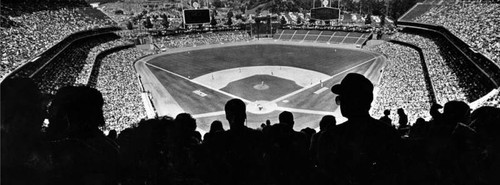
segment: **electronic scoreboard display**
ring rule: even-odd
[[[311,17],[312,19],[325,20],[339,19],[340,15],[340,12],[338,8],[322,7],[321,8],[317,8],[311,9]]]
[[[210,13],[209,9],[194,9],[190,10],[184,10],[183,12],[184,16],[184,20],[185,24],[197,24],[210,23]]]

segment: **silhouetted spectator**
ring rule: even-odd
[[[181,113],[176,116],[175,121],[177,130],[180,138],[179,138],[182,145],[193,145],[200,144],[201,142],[201,134],[197,131],[196,130],[197,126],[196,121],[189,113]]]
[[[409,117],[405,114],[404,109],[400,108],[397,111],[398,117],[399,115],[398,127],[398,131],[401,137],[406,137],[409,131],[408,118]]]
[[[428,131],[429,127],[428,123],[422,118],[418,118],[415,123],[411,126],[409,134],[410,139],[411,138],[416,138],[421,139],[425,137]]]
[[[262,130],[266,127],[265,123],[263,123],[261,124],[259,129]]]
[[[482,174],[483,184],[500,184],[500,176],[498,175],[500,171],[500,137],[498,133],[500,133],[500,108],[492,107],[481,107],[472,112],[471,117],[472,120],[471,127],[475,129],[478,135],[480,145],[479,149],[481,154],[479,159],[480,171],[479,173]]]
[[[398,158],[400,139],[394,129],[370,116],[369,111],[373,97],[373,85],[368,79],[359,74],[353,73],[348,73],[341,82],[341,83],[333,86],[331,90],[335,94],[339,95],[335,99],[340,108],[342,115],[349,120],[325,132],[320,138],[321,142],[329,143],[325,147],[321,147],[319,151],[319,167],[327,172],[329,184],[397,184],[396,180],[399,170]]]
[[[118,136],[116,130],[110,130],[107,136],[109,138],[114,141],[116,141],[116,140]]]
[[[210,163],[209,169],[212,169],[209,173],[207,181],[214,184],[257,184],[262,182],[263,170],[264,170],[262,138],[262,133],[256,130],[251,129],[245,126],[246,116],[246,105],[241,99],[231,99],[226,103],[225,108],[226,118],[229,123],[230,129],[224,132],[214,133],[212,141],[204,143],[208,150]]]
[[[119,135],[117,140],[120,146],[121,156],[121,183],[125,185],[142,184],[157,184],[163,182],[172,181],[174,173],[178,177],[182,177],[174,164],[174,160],[182,161],[178,158],[174,158],[175,154],[173,151],[174,147],[171,146],[178,142],[173,137],[173,133],[176,133],[174,122],[172,118],[158,118],[160,119],[142,120],[134,127],[123,130]]]
[[[0,92],[1,97],[0,99],[1,111],[0,115],[1,123],[1,184],[51,184],[47,177],[49,175],[48,171],[53,169],[50,158],[47,144],[41,132],[41,128],[43,121],[41,98],[40,92],[34,82],[29,79],[6,79],[1,83]]]
[[[210,142],[211,138],[214,133],[223,132],[224,132],[223,126],[221,121],[217,120],[216,120],[211,123],[211,124],[209,132],[207,132],[204,136],[203,142]]]
[[[311,140],[312,140],[312,136],[316,134],[316,130],[313,129],[309,127],[307,127],[303,129],[299,132],[302,133],[306,136],[307,148],[308,149],[310,148]]]
[[[323,116],[319,123],[320,129],[320,131],[318,133],[314,134],[311,140],[310,151],[313,162],[313,165],[316,166],[318,165],[318,150],[320,147],[319,142],[321,135],[329,129],[331,129],[336,126],[336,120],[334,116],[332,115],[325,115],[327,116]],[[327,144],[329,143],[325,143],[323,144]]]
[[[459,181],[464,180],[459,176],[468,176],[465,174],[460,172],[460,169],[457,165],[459,164],[458,160],[463,150],[458,146],[464,144],[464,139],[469,140],[463,136],[466,135],[474,135],[472,130],[466,127],[470,122],[470,108],[465,102],[457,101],[450,101],[445,104],[442,117],[436,121],[432,121],[429,129],[429,133],[426,142],[426,150],[427,162],[431,164],[432,168],[433,178],[439,184],[459,183]],[[474,179],[469,179],[468,184]]]
[[[104,101],[100,92],[95,89],[87,87],[63,87],[57,93],[49,109],[50,118],[50,123],[47,130],[50,135],[53,152],[53,159],[56,166],[53,175],[52,183],[57,184],[117,184],[118,158],[119,151],[117,144],[105,136],[99,128],[105,125],[104,121],[102,108]]]
[[[304,184],[308,182],[310,170],[309,168],[308,147],[308,140],[304,134],[293,130],[294,123],[294,118],[292,112],[284,111],[279,114],[279,124],[275,124],[271,126],[265,136],[267,145],[265,153],[266,159],[266,164],[268,164],[268,170],[272,173],[271,178],[273,183],[282,184]]]
[[[432,120],[436,120],[437,121],[441,118],[442,114],[439,111],[439,109],[444,108],[441,105],[436,103],[431,106],[430,111],[429,110],[431,117],[432,115]]]
[[[392,127],[392,121],[389,117],[390,113],[390,110],[384,110],[384,116],[382,116],[379,120],[387,124]]]

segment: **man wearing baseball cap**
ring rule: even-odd
[[[320,155],[320,168],[332,177],[326,180],[338,184],[399,184],[394,180],[397,178],[398,166],[398,147],[400,140],[395,129],[373,118],[369,115],[369,111],[373,97],[373,85],[365,76],[355,73],[348,73],[341,82],[330,89],[336,96],[335,101],[340,106],[341,114],[349,120],[325,132],[325,136],[320,138],[323,148],[319,149]]]

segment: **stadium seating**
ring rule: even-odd
[[[402,16],[397,20],[402,21],[412,21],[416,18],[420,16],[431,9],[431,8],[435,6],[434,4],[427,4],[417,3],[415,6]]]
[[[363,45],[367,40],[371,34],[370,33],[352,32],[339,31],[317,30],[291,30],[286,29],[282,30],[278,30],[272,38],[276,40],[291,41],[302,41],[323,43],[342,44]]]
[[[414,48],[388,42],[366,49],[383,54],[387,59],[379,83],[375,85],[377,95],[371,105],[370,115],[350,115],[348,123],[337,124],[335,116],[325,116],[318,124],[318,132],[312,128],[299,128],[301,119],[293,120],[293,114],[285,111],[278,116],[279,124],[264,120],[259,128],[246,128],[245,103],[227,104],[226,120],[214,121],[208,133],[203,136],[196,129],[199,123],[188,113],[180,114],[175,118],[165,116],[147,120],[143,104],[144,93],[134,68],[134,62],[143,57],[161,52],[157,50],[142,50],[133,46],[131,41],[112,32],[117,28],[89,29],[95,27],[106,27],[110,20],[81,0],[41,1],[55,3],[14,6],[1,4],[2,12],[17,18],[2,22],[2,26],[12,26],[12,32],[2,29],[2,46],[9,42],[18,44],[6,44],[0,73],[2,77],[14,70],[1,84],[1,184],[200,184],[388,184],[498,184],[500,177],[496,172],[500,171],[499,150],[500,95],[498,90],[476,109],[472,111],[466,103],[482,97],[494,87],[486,74],[495,72],[485,59],[473,52],[463,51],[452,46],[467,47],[445,34],[407,29],[395,34],[390,38],[418,46],[423,52],[423,59]],[[221,31],[217,32],[182,34],[154,38],[152,42],[163,50],[253,40],[245,31]],[[372,33],[348,31],[285,29],[275,32],[274,40],[363,45]],[[480,52],[497,54],[494,46],[486,39],[465,41]],[[438,100],[444,108],[432,104],[428,88],[424,79],[425,73],[426,66]],[[338,94],[335,104],[367,110],[357,104],[349,104],[349,96]],[[352,87],[373,87],[362,80],[358,83],[343,82],[341,88]],[[378,120],[386,109],[391,111],[389,124]],[[455,6],[456,0],[446,0],[444,9]],[[221,121],[230,123],[230,128],[223,128]],[[407,115],[394,112],[402,107]],[[457,35],[472,33],[454,30]],[[448,28],[450,19],[442,22]],[[297,17],[284,14],[291,20]],[[433,4],[441,1],[425,0]],[[29,25],[20,27],[17,23]],[[60,88],[75,85],[84,86]]]
[[[105,16],[97,10],[89,9],[88,5],[80,1],[69,3],[62,1],[50,1],[42,0],[38,3],[31,3],[22,1],[11,3],[7,2],[2,4],[2,17],[8,17],[9,21],[16,24],[10,25],[1,25],[6,27],[5,31],[1,32],[3,50],[5,54],[2,58],[0,73],[1,78],[27,62],[32,57],[39,55],[58,43],[71,34],[78,31],[89,30],[98,27],[103,27],[113,25],[113,21]]]
[[[497,39],[498,30],[496,28],[500,21],[498,17],[499,14],[500,4],[497,3],[481,2],[482,3],[474,2],[472,3],[446,4],[434,7],[422,16],[416,17],[412,21],[430,24],[434,24],[443,26],[451,31],[455,35],[467,44],[473,50],[483,54],[492,60],[498,65],[500,66],[500,46]],[[472,16],[472,11],[475,16]]]

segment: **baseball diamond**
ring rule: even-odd
[[[174,116],[183,112],[190,112],[198,121],[198,129],[204,133],[208,130],[210,122],[217,119],[222,121],[225,127],[229,125],[225,121],[223,107],[226,101],[233,98],[241,98],[247,105],[248,115],[247,126],[256,128],[262,121],[268,119],[275,123],[279,112],[285,110],[295,113],[298,124],[294,126],[300,128],[307,127],[316,128],[322,116],[332,114],[342,120],[342,117],[333,101],[334,96],[328,88],[337,83],[349,72],[361,73],[368,77],[374,84],[378,83],[386,58],[379,54],[369,51],[322,44],[306,43],[297,44],[288,42],[272,41],[257,41],[228,44],[177,49],[144,58],[136,63],[136,68],[141,77],[146,91],[151,92],[153,103],[159,115]]]

